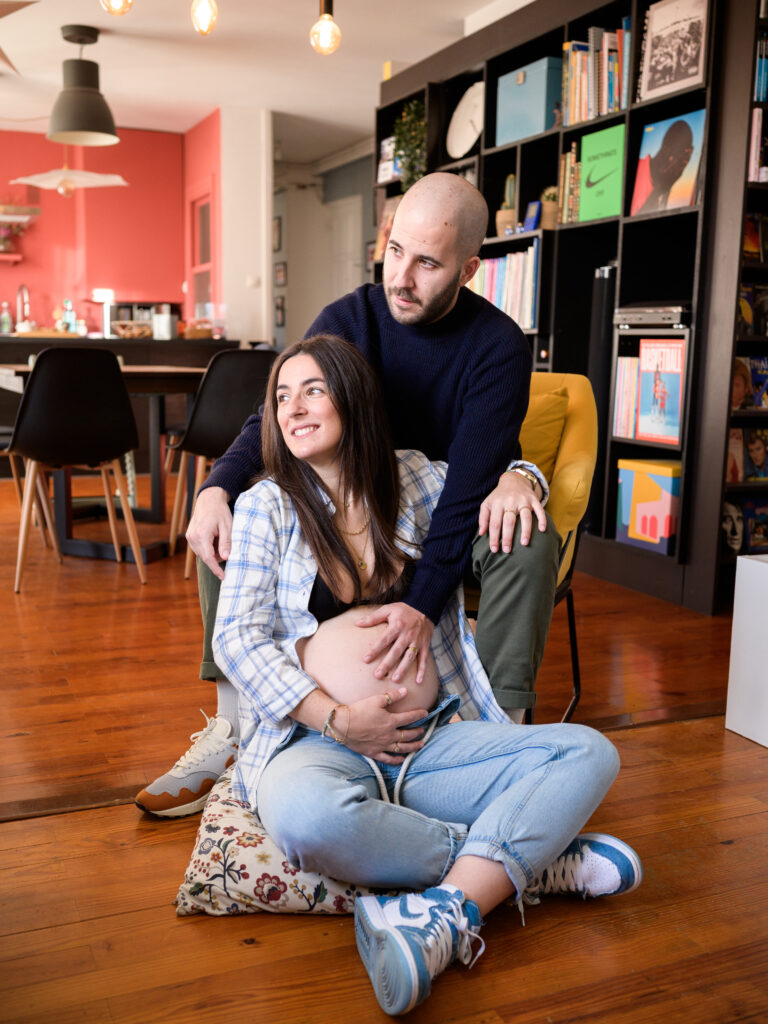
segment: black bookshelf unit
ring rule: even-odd
[[[508,174],[515,174],[517,220],[548,186],[561,184],[561,159],[593,132],[622,126],[621,201],[615,212],[586,221],[558,222],[554,229],[538,230],[534,326],[527,330],[536,369],[589,374],[601,412],[597,499],[580,548],[580,568],[595,575],[711,614],[726,605],[732,596],[719,552],[726,452],[730,424],[728,391],[733,354],[744,341],[734,342],[734,317],[740,280],[741,226],[736,224],[747,160],[755,41],[759,25],[756,0],[708,0],[703,81],[647,99],[638,99],[642,40],[650,0],[538,0],[382,83],[376,119],[376,145],[389,134],[405,103],[417,96],[426,104],[427,169],[473,174],[490,207],[491,227],[480,257],[496,258],[526,247],[526,236],[496,237],[494,219]],[[556,125],[510,143],[497,144],[497,88],[500,77],[548,58],[563,57],[563,43],[586,39],[592,25],[612,32],[628,18],[631,26],[627,106],[575,123]],[[595,280],[610,275],[613,306],[684,304],[686,348],[679,443],[672,445],[616,437],[613,433],[613,405],[619,336],[595,301]],[[670,555],[641,550],[616,541],[615,517],[619,458],[680,460],[679,533]],[[700,127],[699,172],[691,204],[631,214],[634,184],[646,125],[682,119],[693,123],[698,116]],[[450,160],[445,148],[446,131],[457,103],[470,84],[485,82],[485,119],[478,143],[460,160]],[[768,185],[744,187],[745,208],[768,209]],[[378,212],[385,198],[401,191],[397,182],[375,186]],[[768,353],[768,337],[759,341]]]

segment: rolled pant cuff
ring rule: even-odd
[[[214,661],[203,660],[200,667],[199,678],[204,681],[208,681],[217,682],[225,677]]]
[[[496,701],[504,710],[516,709],[525,709],[534,708],[537,700],[537,696],[535,692],[527,690],[521,690],[510,687],[509,688],[493,683],[493,690]]]
[[[474,856],[494,861],[503,865],[508,876],[516,889],[517,899],[521,898],[530,881],[534,876],[532,871],[524,865],[518,857],[505,845],[491,838],[474,837],[468,839],[462,847],[458,856]]]

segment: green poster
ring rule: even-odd
[[[621,124],[582,136],[581,144],[581,159],[579,221],[589,221],[605,217],[616,216],[621,214],[625,126]]]

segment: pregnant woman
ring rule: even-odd
[[[376,605],[395,602],[406,587],[442,487],[446,467],[412,451],[394,453],[388,440],[378,381],[366,360],[348,343],[322,334],[289,347],[275,361],[268,386],[263,421],[264,476],[236,502],[231,553],[220,595],[214,643],[216,662],[240,692],[241,743],[234,784],[292,863],[354,884],[413,891],[398,898],[367,896],[356,900],[355,917],[358,949],[382,1009],[391,1014],[405,1013],[429,995],[432,979],[455,959],[469,964],[485,914],[510,897],[520,901],[525,891],[575,891],[592,896],[629,891],[641,882],[640,862],[632,848],[611,836],[578,833],[603,798],[618,772],[618,755],[608,739],[590,728],[569,724],[521,726],[512,723],[493,697],[457,592],[436,624],[428,651],[411,650],[408,670],[383,679],[363,657],[370,646]]]

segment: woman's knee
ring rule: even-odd
[[[617,775],[620,767],[620,760],[618,752],[613,743],[604,735],[592,727],[570,723],[562,727],[567,730],[568,738],[567,747],[571,753],[578,757],[586,769],[610,785]]]

